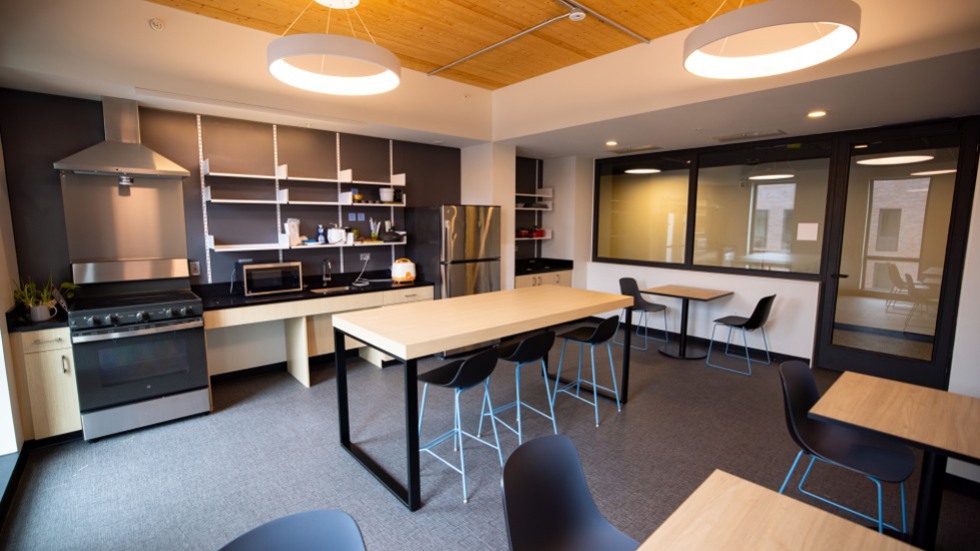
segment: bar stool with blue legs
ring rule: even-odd
[[[771,362],[767,338],[764,327],[770,314],[775,295],[770,295],[760,299],[750,317],[746,317],[731,315],[716,319],[714,323],[705,364],[711,367],[744,375],[751,376],[751,366],[753,362],[750,358],[746,335],[746,331],[760,330],[765,348],[766,359],[765,363],[756,359],[755,363],[768,366]],[[747,370],[743,371],[712,363],[711,358],[715,332],[719,325],[726,325],[729,329],[728,336],[726,341],[725,352],[727,356],[744,358],[747,364]],[[736,328],[740,329],[743,337],[744,356],[729,354],[729,349],[732,332]]]
[[[489,378],[495,368],[498,357],[497,350],[492,348],[463,360],[458,360],[418,375],[418,380],[424,383],[420,408],[418,429],[420,440],[424,415],[427,391],[429,384],[454,389],[454,423],[452,429],[420,446],[420,450],[428,453],[462,475],[462,483],[464,503],[468,502],[463,444],[464,436],[497,450],[500,463],[503,467],[503,460],[495,420],[492,416],[491,420],[495,441],[494,445],[463,430],[461,426],[460,407],[460,395],[467,390],[483,383],[484,393],[481,411],[484,406],[493,411],[489,390]],[[454,451],[459,451],[459,468],[436,453],[432,448],[450,439],[453,439]]]
[[[621,294],[634,297],[633,310],[639,312],[638,322],[636,326],[637,341],[642,335],[643,341],[643,346],[634,345],[630,347],[636,350],[648,350],[648,340],[653,340],[661,342],[669,342],[669,338],[667,318],[667,306],[662,304],[647,301],[643,296],[634,278],[621,278],[619,281]],[[664,338],[650,337],[650,329],[648,325],[648,313],[662,312],[664,327]],[[615,344],[621,345],[624,343],[614,340]],[[624,309],[620,316],[625,315],[626,309]],[[641,327],[644,332],[641,336]]]
[[[515,375],[516,400],[491,411],[486,411],[481,407],[481,419],[477,435],[482,436],[483,417],[491,416],[506,428],[518,435],[519,443],[523,443],[521,412],[522,407],[551,420],[555,434],[558,434],[553,405],[553,400],[548,380],[546,360],[555,340],[555,332],[547,331],[507,345],[502,345],[497,348],[500,359],[511,362],[516,362]],[[521,368],[526,365],[540,363],[545,387],[545,394],[549,408],[549,413],[545,413],[523,401],[521,397]],[[516,429],[499,418],[498,414],[512,408],[516,408]]]
[[[617,411],[621,411],[621,407],[615,375],[615,368],[610,343],[616,332],[619,322],[618,316],[605,319],[595,327],[585,326],[574,329],[557,337],[564,340],[560,357],[554,392],[553,404],[559,392],[567,394],[580,400],[594,406],[596,427],[599,427],[598,398],[597,389],[602,389],[615,395]],[[566,346],[570,342],[579,343],[579,355],[577,379],[564,386],[560,386],[560,376]],[[602,344],[606,345],[613,385],[611,389],[597,384],[596,375],[595,348]],[[585,345],[589,345],[592,369],[592,380],[582,380],[582,360]],[[593,400],[590,401],[580,396],[581,383],[587,383],[592,386]]]

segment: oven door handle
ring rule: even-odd
[[[203,327],[203,320],[198,319],[193,321],[149,328],[118,332],[87,335],[78,335],[72,336],[72,343],[77,344],[103,341],[137,337],[188,329]]]

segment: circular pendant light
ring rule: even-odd
[[[375,44],[347,36],[323,34],[298,34],[279,38],[268,44],[267,59],[270,73],[279,80],[294,87],[315,92],[339,95],[367,95],[383,93],[396,88],[400,82],[400,63],[397,57],[386,49]]]
[[[859,6],[851,0],[769,0],[730,12],[708,21],[693,30],[685,40],[684,66],[691,73],[708,78],[731,79],[754,78],[791,72],[819,64],[840,55],[851,47],[858,39],[861,11]]]

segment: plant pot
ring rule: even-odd
[[[57,314],[57,308],[52,305],[41,305],[39,306],[34,306],[30,307],[30,320],[35,323],[47,321]]]

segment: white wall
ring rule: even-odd
[[[19,410],[9,336],[5,316],[0,315],[0,391],[0,456],[18,451],[22,442]],[[19,280],[14,240],[4,161],[0,143],[0,279],[0,307],[4,313],[14,305],[11,282]]]
[[[512,289],[514,284],[515,229],[516,155],[516,147],[492,143],[462,148],[461,153],[461,202],[465,204],[488,205],[501,205],[501,289]]]
[[[975,194],[964,268],[962,276],[963,281],[952,362],[949,391],[980,398],[980,341],[977,337],[980,325],[980,288],[975,283],[980,280],[980,179],[979,177]],[[980,483],[980,466],[951,459],[947,471]]]
[[[550,187],[554,189],[553,211],[543,213],[543,227],[552,229],[553,238],[542,245],[542,257],[573,260],[573,287],[587,288],[587,266],[591,257],[592,224],[584,222],[592,220],[593,159],[585,157],[563,157],[554,159],[545,159],[543,163],[542,187]]]

